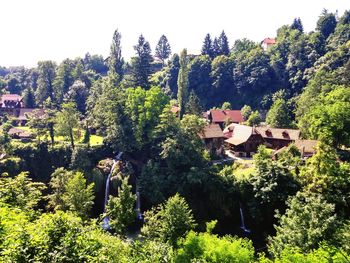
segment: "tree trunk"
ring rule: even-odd
[[[71,143],[72,148],[74,149],[74,142],[73,131],[71,128],[69,132]]]
[[[54,130],[53,123],[50,123],[49,126],[49,131],[51,142],[53,148],[54,145]]]

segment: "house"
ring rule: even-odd
[[[302,159],[303,158],[308,158],[312,156],[316,153],[318,141],[316,140],[296,140],[294,143],[294,144],[298,149],[300,151]]]
[[[215,154],[219,156],[223,155],[224,151],[224,143],[225,137],[219,125],[217,124],[208,124],[199,135],[205,145],[205,147],[211,154]]]
[[[30,140],[33,136],[31,133],[21,129],[17,128],[12,128],[8,131],[8,135],[14,139]]]
[[[278,128],[262,127],[256,127],[257,132],[259,132],[264,139],[267,144],[268,147],[276,150],[284,147],[289,145],[289,144],[294,142],[300,138],[300,130],[292,129],[282,129]]]
[[[265,51],[269,50],[272,46],[276,44],[276,39],[274,38],[265,38],[261,43],[261,45],[264,50]]]
[[[316,140],[296,140],[294,143],[294,145],[298,150],[300,152],[301,156],[302,159],[306,159],[313,156],[316,153],[318,141]],[[276,160],[281,153],[285,152],[288,148],[286,146],[274,152],[274,157]]]
[[[244,121],[242,114],[240,110],[210,110],[205,114],[203,114],[211,124],[219,124],[222,130],[227,124],[234,123],[240,123]]]
[[[17,115],[18,113],[18,109],[22,107],[23,107],[23,100],[21,96],[17,94],[3,94],[0,99],[0,114],[6,113],[10,115]]]
[[[260,145],[265,143],[264,139],[255,127],[248,126],[234,123],[227,126],[223,132],[226,138],[225,142],[228,147],[236,156],[243,157],[249,157],[255,153]]]
[[[45,110],[44,109],[26,108],[20,108],[19,111],[19,113],[16,119],[17,123],[22,126],[23,126],[27,123],[30,116],[35,114],[38,117],[40,117],[44,115],[45,114]]]

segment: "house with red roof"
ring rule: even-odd
[[[271,47],[277,43],[275,38],[265,38],[261,43],[262,48],[266,51],[270,49]]]
[[[21,96],[17,94],[3,94],[0,98],[0,114],[6,113],[10,115],[18,115],[19,111],[18,109],[22,107],[23,107],[23,100]]]
[[[227,124],[236,123],[240,123],[244,121],[242,114],[240,110],[225,110],[217,109],[219,110],[214,109],[216,110],[210,110],[204,115],[210,123],[215,124],[219,124],[222,130]]]

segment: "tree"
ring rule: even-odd
[[[55,98],[54,93],[54,85],[53,85],[56,74],[55,72],[56,68],[56,64],[52,61],[42,61],[38,62],[38,87],[35,93],[36,101],[36,103],[40,105],[48,98],[50,98],[53,102]]]
[[[285,100],[283,99],[276,99],[267,114],[266,118],[266,122],[272,127],[281,128],[287,128],[291,126],[292,124],[289,109]]]
[[[231,110],[232,107],[230,102],[224,102],[222,105],[221,109],[224,110]]]
[[[175,196],[171,197],[163,204],[145,213],[145,223],[141,230],[142,234],[148,238],[159,239],[164,242],[168,242],[175,247],[177,241],[180,237],[184,237],[190,230],[194,228],[195,224],[193,217],[192,212],[189,207],[184,198],[177,194]]]
[[[59,66],[57,70],[57,74],[53,82],[55,99],[60,104],[63,100],[64,95],[67,93],[70,86],[73,85],[74,81],[73,70],[74,72],[74,61],[73,61],[69,59],[65,59]]]
[[[31,212],[33,211],[33,208],[37,206],[42,199],[42,193],[46,188],[44,183],[38,182],[33,182],[32,180],[26,172],[22,172],[13,178],[9,177],[6,173],[0,174],[0,203],[6,204],[15,207]],[[1,231],[1,222],[0,224],[0,233]]]
[[[106,210],[106,214],[110,219],[110,225],[111,229],[115,231],[118,234],[125,234],[127,227],[131,225],[135,222],[136,216],[135,208],[136,196],[132,192],[132,187],[128,183],[128,177],[126,177],[121,179],[121,184],[118,188],[118,196],[114,197],[110,197],[107,206]]]
[[[155,54],[155,56],[161,60],[164,67],[165,60],[168,59],[171,53],[171,48],[166,36],[164,35],[163,34],[160,38],[156,47]]]
[[[337,23],[335,15],[333,13],[329,13],[328,10],[324,9],[317,22],[317,28],[316,28],[324,37],[326,39],[333,33],[336,27]]]
[[[189,63],[188,76],[188,91],[194,91],[198,97],[202,105],[206,108],[208,107],[210,101],[211,87],[211,82],[212,82],[210,74],[211,72],[211,61],[209,56],[200,55],[195,58]]]
[[[238,55],[244,52],[248,52],[252,50],[253,49],[257,48],[257,44],[254,42],[246,38],[242,38],[244,39],[237,39],[234,44],[232,49],[232,53],[235,55]]]
[[[181,52],[180,57],[180,67],[177,84],[178,84],[178,93],[177,95],[179,107],[180,109],[179,114],[180,120],[183,116],[185,111],[185,106],[187,102],[188,96],[188,65],[187,50],[185,49]]]
[[[86,103],[89,92],[85,84],[85,83],[80,80],[78,80],[73,83],[73,85],[69,87],[69,89],[65,95],[65,97],[64,97],[66,102],[72,102],[76,104],[77,108],[77,109],[80,113],[85,114],[86,108]]]
[[[259,125],[261,121],[261,117],[259,112],[257,111],[255,111],[251,113],[247,120],[247,124],[250,126],[257,126]]]
[[[62,200],[65,206],[69,210],[76,213],[82,218],[87,218],[90,211],[92,207],[94,198],[94,183],[87,185],[86,180],[82,172],[75,172],[72,177],[68,178],[65,188],[65,190],[62,195]]]
[[[236,237],[226,236],[221,237],[207,232],[205,233],[197,233],[191,230],[183,240],[181,240],[176,258],[176,262],[182,263],[189,262],[206,262],[210,263],[221,262],[244,262],[246,263],[254,261],[254,249],[251,241],[247,239],[241,239]]]
[[[48,201],[49,199],[48,205],[49,207],[54,209],[55,210],[60,210],[64,211],[68,210],[68,207],[63,198],[64,193],[67,191],[67,186],[68,180],[74,176],[74,174],[72,171],[68,171],[63,168],[57,168],[51,175],[51,179],[49,185],[51,190],[51,194],[48,197]]]
[[[224,31],[222,31],[218,40],[220,49],[220,55],[223,55],[228,56],[230,54],[230,50],[228,40],[226,35]]]
[[[208,33],[205,38],[203,44],[201,52],[202,55],[208,55],[212,60],[214,57],[213,46],[210,34]]]
[[[275,226],[277,232],[275,237],[270,238],[271,244],[269,250],[273,255],[277,256],[281,253],[283,249],[289,246],[300,248],[303,252],[305,252],[318,247],[321,241],[329,239],[334,230],[336,220],[336,216],[334,213],[334,205],[326,202],[321,195],[299,192],[287,202],[289,208],[287,210],[285,214],[280,217],[280,221],[278,226]]]
[[[350,93],[349,88],[341,86],[336,86],[333,91],[329,92],[326,96],[320,98],[320,102],[309,109],[308,113],[303,116],[300,121],[306,129],[304,130],[310,137],[324,141],[337,147],[342,145],[349,146],[350,142],[349,132],[350,128]]]
[[[172,97],[176,97],[177,96],[178,88],[177,84],[178,76],[180,68],[180,63],[179,61],[180,59],[178,54],[174,54],[172,57],[167,75],[167,85],[172,93]]]
[[[294,18],[293,22],[291,26],[291,29],[301,31],[299,32],[303,32],[303,27],[302,22],[300,18]]]
[[[74,129],[78,128],[79,126],[79,112],[77,111],[76,104],[72,102],[68,102],[70,103],[65,103],[62,105],[62,109],[59,113],[58,111],[56,119],[57,121],[57,133],[60,135],[64,136],[69,137],[71,144],[72,148],[74,148]]]
[[[137,57],[132,58],[131,65],[132,69],[131,74],[132,76],[132,80],[135,86],[139,86],[143,88],[148,89],[150,85],[149,86],[149,82],[148,78],[151,73],[151,69],[150,64],[152,61],[151,50],[149,42],[145,40],[145,39],[142,34],[141,34],[138,40],[138,44],[134,46],[135,52],[136,50]]]
[[[244,105],[241,109],[242,117],[243,115],[244,120],[248,120],[249,116],[251,115],[252,111],[251,107],[248,105]]]
[[[25,107],[30,108],[35,108],[35,100],[34,91],[30,88],[26,88],[23,94],[23,102],[25,106]]]
[[[108,61],[109,73],[115,77],[115,84],[118,85],[121,81],[123,79],[124,73],[123,67],[124,63],[124,60],[121,54],[121,35],[118,31],[118,29],[114,32],[113,36],[113,40],[110,49],[110,56]]]
[[[217,57],[217,56],[221,55],[221,50],[219,40],[215,37],[213,42],[212,47],[213,58]]]
[[[191,91],[188,100],[188,101],[185,108],[186,108],[185,112],[188,114],[196,115],[198,116],[202,116],[203,109],[202,109],[200,101],[198,97],[192,89]]]

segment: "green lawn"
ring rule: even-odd
[[[91,135],[90,138],[90,145],[93,146],[102,145],[103,143],[103,137],[98,135]],[[68,138],[61,136],[55,136],[55,142],[66,142],[70,143],[70,141]],[[30,127],[26,126],[17,126],[13,128],[17,128],[28,132],[32,132],[31,131]],[[79,142],[81,142],[83,138],[82,136],[81,139]],[[43,139],[45,138],[40,138]],[[49,137],[48,138],[49,140]]]

